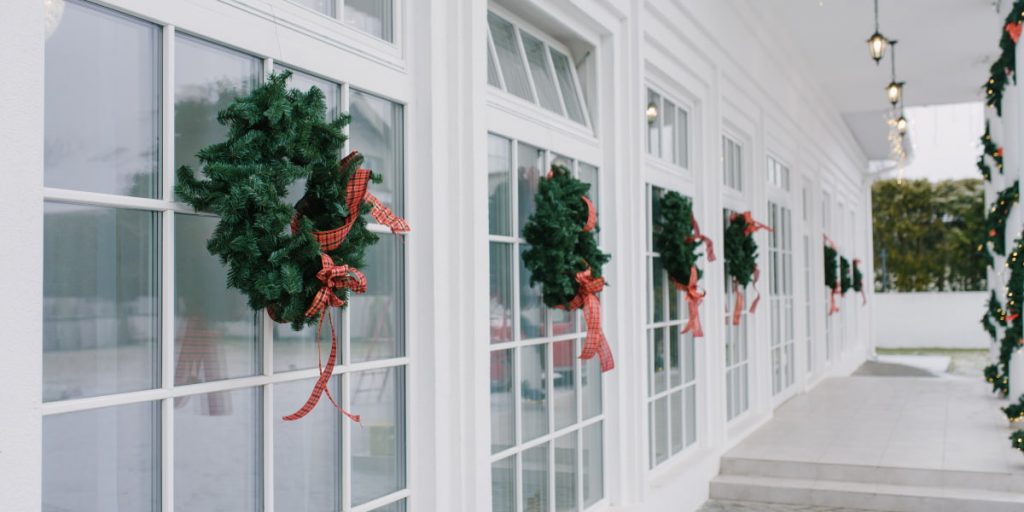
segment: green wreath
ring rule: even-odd
[[[366,249],[378,240],[361,214],[369,212],[370,204],[362,203],[358,211],[349,212],[345,195],[363,160],[356,152],[338,163],[338,151],[347,139],[341,130],[350,122],[346,114],[327,122],[323,92],[314,87],[307,92],[286,88],[289,72],[273,75],[246,96],[237,99],[218,115],[218,121],[229,128],[227,140],[204,148],[197,154],[206,179],[198,178],[188,165],[177,169],[176,195],[196,209],[213,213],[221,218],[206,247],[228,267],[226,284],[243,292],[253,310],[267,309],[277,322],[288,323],[296,330],[317,321],[316,315],[305,314],[325,285],[318,275],[325,265],[320,253],[325,252],[336,265],[357,269],[363,266]],[[351,225],[343,244],[324,252],[313,231],[329,230],[347,224]],[[300,179],[307,179],[304,197],[293,207],[285,202],[289,185]],[[348,288],[330,288],[334,305],[347,300]]]
[[[863,274],[859,267],[860,259],[854,259],[853,262],[852,272],[853,274],[853,280],[852,287],[855,292],[861,293],[864,291],[863,284]]]
[[[756,230],[766,228],[761,224],[752,220],[749,212],[731,215],[724,233],[724,252],[728,275],[743,288],[753,281],[757,266],[758,246],[752,235]]]
[[[841,256],[839,260],[840,262],[840,276],[841,294],[844,295],[851,289],[853,284],[851,270],[851,266],[849,260],[846,258]]]
[[[837,272],[839,265],[839,255],[835,248],[827,243],[824,246],[824,279],[826,287],[831,290],[835,289],[839,283],[839,277]]]
[[[1024,0],[1017,0],[1009,11],[1004,23],[999,45],[1001,52],[999,56],[990,67],[990,75],[984,87],[986,95],[986,104],[996,109],[997,115],[1001,116],[1003,95],[1006,87],[1011,79],[1016,83],[1015,69],[1016,63],[1016,45],[1015,36],[1010,33],[1015,31],[1018,38],[1020,33],[1020,25],[1024,18]]]
[[[1019,182],[1015,180],[1014,184],[1000,191],[997,197],[990,207],[985,217],[985,231],[988,242],[992,244],[992,249],[996,254],[1005,255],[1005,230],[1008,217],[1013,207],[1019,200]]]
[[[654,248],[660,255],[662,265],[672,280],[684,286],[688,286],[692,267],[697,269],[697,278],[701,277],[703,272],[696,263],[700,255],[698,251],[704,240],[703,236],[695,232],[692,200],[674,191],[668,191],[660,200],[660,216],[654,220],[654,233],[653,242]]]

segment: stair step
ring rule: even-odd
[[[840,507],[877,511],[906,512],[1018,512],[1024,509],[1024,494],[1017,492],[1004,492],[954,487],[900,485],[890,484],[760,476],[728,475],[722,474],[712,480],[710,487],[710,499],[721,500]]]
[[[721,462],[721,475],[774,477],[801,480],[817,480],[872,484],[883,484],[914,487],[963,488],[999,492],[1020,492],[1024,487],[1024,476],[1007,473],[975,471],[966,471],[841,464],[745,458],[741,457],[724,457]]]

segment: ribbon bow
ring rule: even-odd
[[[745,223],[744,232],[744,236],[749,236],[759,230],[765,230],[769,232],[773,232],[773,229],[767,225],[753,219],[752,212],[748,210],[742,213],[743,214],[733,213],[730,217],[730,223],[738,217],[742,217]]]
[[[355,268],[348,265],[336,265],[331,257],[325,253],[321,253],[322,269],[316,273],[317,279],[324,284],[315,296],[312,303],[305,313],[306,317],[311,317],[329,307],[340,307],[344,305],[344,300],[337,296],[335,292],[336,289],[349,289],[356,293],[364,293],[367,288],[367,281],[365,275]]]
[[[709,262],[714,262],[716,259],[712,240],[701,232],[699,225],[695,217],[691,217],[691,222],[694,235],[689,237],[684,240],[686,243],[703,242],[707,249],[707,257]]]
[[[573,310],[582,308],[587,328],[587,333],[583,349],[579,358],[585,360],[590,359],[597,355],[600,360],[602,373],[614,369],[614,359],[609,345],[601,327],[600,314],[601,316],[600,301],[597,294],[602,291],[605,285],[604,278],[593,278],[590,266],[588,268],[576,274],[575,278],[579,286],[577,294],[564,309]]]
[[[684,298],[688,302],[689,319],[682,333],[693,332],[693,337],[703,337],[704,335],[701,322],[699,316],[699,307],[707,292],[700,290],[697,284],[698,278],[698,273],[697,268],[694,264],[691,268],[688,284],[684,285],[676,281],[673,281],[676,289],[685,293]]]
[[[1014,43],[1017,44],[1021,36],[1022,31],[1022,27],[1021,23],[1008,23],[1005,27],[1005,31],[1007,32]]]

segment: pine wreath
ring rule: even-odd
[[[1007,219],[1013,207],[1019,201],[1019,182],[1015,180],[1014,184],[1000,191],[997,197],[990,207],[985,218],[985,231],[988,242],[992,244],[992,248],[995,253],[1001,255],[1005,255],[1005,231]]]
[[[984,87],[986,95],[986,104],[996,109],[997,115],[1001,116],[1002,100],[1005,89],[1011,79],[1016,83],[1015,69],[1016,63],[1016,45],[1021,33],[1021,23],[1024,19],[1024,0],[1017,0],[1013,5],[1005,20],[999,44],[1001,51],[1000,55],[990,67],[990,76]]]
[[[854,291],[860,293],[864,304],[866,304],[866,293],[864,289],[864,276],[859,267],[861,260],[856,258],[852,260],[853,267],[852,265],[853,280],[852,287]]]
[[[587,196],[590,186],[572,176],[568,168],[557,164],[552,166],[547,178],[540,181],[535,200],[536,208],[524,227],[524,236],[530,247],[523,252],[523,263],[531,273],[530,284],[541,284],[543,302],[550,307],[572,310],[583,308],[587,325],[587,337],[580,359],[590,359],[596,355],[600,357],[602,372],[614,368],[614,360],[600,325],[600,304],[597,295],[605,285],[601,267],[610,260],[610,256],[599,249],[596,236],[598,229],[595,209]]]
[[[851,266],[849,261],[847,258],[840,256],[840,274],[841,294],[844,296],[852,287],[853,280],[852,282]]]
[[[706,293],[697,288],[697,281],[703,273],[697,265],[698,250],[702,243],[706,245],[709,263],[715,260],[712,241],[701,233],[692,209],[692,200],[674,191],[668,191],[660,200],[660,213],[659,218],[654,219],[654,233],[653,242],[654,248],[660,255],[662,265],[676,288],[683,292],[689,307],[689,320],[682,333],[693,331],[695,337],[704,337],[699,317],[699,305]]]
[[[724,236],[725,258],[728,274],[732,279],[736,301],[733,311],[733,325],[739,325],[743,308],[744,298],[742,289],[753,282],[756,291],[756,285],[759,275],[759,270],[757,264],[758,246],[752,235],[757,231],[761,229],[772,231],[770,227],[754,220],[749,210],[741,214],[732,213],[727,224]],[[755,313],[760,297],[759,291],[757,296],[751,304],[750,313]]]

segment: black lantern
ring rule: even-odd
[[[890,58],[892,67],[891,70],[891,82],[886,87],[887,98],[891,105],[895,106],[899,103],[902,97],[902,90],[905,82],[896,81],[895,68],[895,49],[897,42],[895,40],[890,42],[892,49]]]
[[[877,66],[884,56],[885,50],[889,43],[889,41],[879,32],[878,13],[878,0],[875,0],[874,4],[875,12],[875,32],[871,35],[867,41],[871,58],[875,61]]]
[[[908,126],[908,122],[906,118],[902,114],[898,117],[895,123],[897,130],[902,137],[907,132]]]

